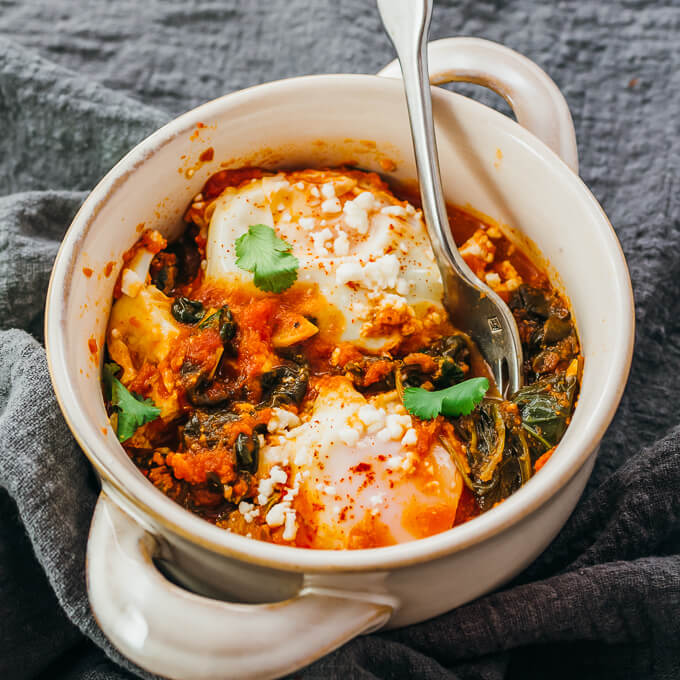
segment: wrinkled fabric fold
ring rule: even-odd
[[[223,0],[97,1],[82,7],[66,0],[6,0],[0,20],[0,677],[110,680],[149,676],[121,656],[108,642],[89,611],[84,571],[87,536],[99,482],[64,422],[51,386],[43,344],[44,304],[52,263],[69,224],[85,197],[107,171],[139,141],[182,111],[230,91],[278,78],[322,72],[374,72],[394,58],[373,3],[359,0],[304,2],[300,0]],[[356,639],[296,675],[309,679],[359,678],[500,679],[555,678],[680,678],[680,409],[680,129],[680,53],[677,48],[680,7],[640,0],[560,3],[439,0],[435,7],[432,36],[473,35],[503,42],[536,61],[553,77],[568,99],[576,127],[582,175],[609,216],[629,262],[637,308],[636,350],[629,383],[614,421],[605,437],[591,478],[573,515],[547,550],[510,584],[454,611],[415,626]],[[494,94],[457,84],[456,89],[506,111]]]

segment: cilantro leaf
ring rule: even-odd
[[[129,391],[115,376],[121,368],[115,363],[104,364],[103,379],[106,395],[117,413],[117,427],[116,431],[119,441],[123,442],[132,437],[137,429],[146,423],[154,420],[160,416],[161,410],[155,406],[151,399],[145,399],[138,395]]]
[[[455,417],[471,413],[475,406],[480,403],[489,388],[489,383],[487,379],[478,377],[469,379],[445,389],[434,391],[410,387],[405,389],[403,399],[404,405],[411,414],[424,420],[430,420],[440,414]]]
[[[254,285],[264,291],[278,293],[282,292],[291,286],[297,278],[298,260],[290,251],[293,246],[278,237],[272,228],[262,224],[250,225],[248,231],[235,241],[237,259],[236,264],[239,268],[254,273]]]
[[[115,375],[120,371],[120,366],[114,362],[104,363],[102,374],[102,381],[104,385],[104,390],[106,401],[111,401],[111,396],[113,381],[115,379]]]

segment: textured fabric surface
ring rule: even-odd
[[[138,671],[109,646],[89,612],[84,583],[84,554],[88,528],[97,493],[97,482],[64,423],[51,390],[42,343],[43,304],[51,266],[61,238],[86,193],[127,150],[167,119],[208,99],[255,83],[307,73],[376,71],[393,57],[372,0],[148,0],[81,0],[0,0],[0,487],[0,677],[110,680],[131,677]],[[629,262],[637,304],[637,345],[629,384],[581,502],[557,539],[512,585],[436,619],[407,629],[357,639],[301,673],[304,678],[680,678],[680,388],[676,377],[680,372],[680,5],[640,0],[544,3],[530,0],[439,0],[435,11],[432,36],[469,35],[491,38],[519,50],[546,69],[567,97],[577,130],[582,176],[611,218]],[[499,105],[495,95],[460,87],[489,104]]]

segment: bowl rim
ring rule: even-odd
[[[261,84],[218,97],[175,118],[137,144],[99,181],[75,215],[56,256],[47,293],[45,316],[45,339],[48,367],[56,397],[69,428],[106,488],[126,511],[151,521],[152,531],[171,534],[205,549],[241,561],[286,571],[351,572],[400,568],[435,559],[486,541],[539,509],[564,488],[594,452],[614,416],[626,384],[633,353],[635,321],[633,291],[625,258],[612,224],[586,185],[551,149],[515,121],[483,104],[441,88],[433,87],[433,99],[455,99],[457,110],[485,119],[528,149],[541,162],[552,165],[564,181],[580,191],[593,223],[607,242],[606,248],[615,271],[617,296],[611,306],[618,311],[624,332],[622,342],[613,347],[606,382],[569,455],[554,457],[540,474],[498,506],[467,523],[430,537],[386,547],[339,551],[302,548],[272,544],[221,530],[173,502],[134,471],[123,466],[111,455],[105,464],[100,454],[110,447],[101,433],[80,414],[74,394],[75,370],[69,371],[64,342],[65,314],[68,286],[84,238],[96,222],[97,213],[129,175],[176,136],[195,127],[197,123],[223,114],[231,107],[262,96],[272,97],[295,88],[309,95],[322,86],[364,88],[375,98],[377,88],[402,96],[401,80],[365,74],[326,74],[290,78]]]

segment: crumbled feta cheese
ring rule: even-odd
[[[400,295],[390,294],[382,294],[380,302],[380,308],[388,308],[398,310],[405,308],[408,304],[408,302],[405,298]]]
[[[297,427],[300,423],[300,420],[297,415],[285,409],[279,408],[274,408],[272,411],[272,416],[267,425],[268,432],[272,433],[293,427]]]
[[[396,289],[399,294],[403,296],[408,295],[410,286],[408,282],[404,279],[398,279]]]
[[[285,524],[284,531],[282,536],[284,540],[291,541],[295,539],[297,531],[296,514],[294,510],[286,513]]]
[[[406,447],[415,445],[417,443],[418,439],[416,431],[414,428],[408,428],[405,433],[401,440],[401,445]]]
[[[312,186],[310,190],[311,195],[317,198],[319,198],[320,197],[320,193],[318,187],[316,186]]]
[[[292,502],[296,496],[298,492],[298,490],[297,486],[293,486],[295,487],[288,489],[282,500],[288,502]]]
[[[304,182],[300,181],[296,183],[295,186],[298,190],[303,190],[305,186]]]
[[[401,464],[401,469],[407,472],[412,472],[415,468],[415,460],[413,451],[408,451],[404,457]]]
[[[386,415],[385,426],[378,434],[381,438],[386,437],[393,440],[400,440],[404,434],[404,430],[412,426],[411,416],[406,415],[394,414]],[[388,433],[381,436],[382,431]]]
[[[377,494],[372,496],[371,496],[369,500],[370,504],[374,506],[379,505],[383,502],[384,498],[382,494]]]
[[[286,517],[285,511],[287,508],[287,504],[283,502],[279,502],[271,507],[266,516],[266,522],[269,527],[277,527],[284,524]]]
[[[253,504],[243,501],[239,502],[238,511],[244,518],[248,522],[252,522],[254,518],[259,515],[259,509]]]
[[[404,459],[399,456],[391,456],[386,462],[386,467],[390,470],[394,470],[398,469],[402,466]]]
[[[380,211],[382,214],[390,216],[402,217],[406,217],[408,213],[404,207],[396,205],[392,205],[383,207]]]
[[[375,287],[382,289],[391,288],[395,288],[400,267],[399,262],[396,256],[392,254],[388,254],[378,258],[373,262],[368,262],[364,269],[367,279],[374,283]]]
[[[495,288],[501,285],[501,280],[499,274],[495,272],[490,272],[485,275],[485,281],[490,287]]]
[[[384,422],[386,414],[384,408],[377,408],[371,404],[362,405],[358,410],[358,418],[366,427],[377,423],[383,424]]]
[[[283,179],[279,176],[275,178],[270,179],[266,179],[263,183],[265,190],[267,196],[270,197],[277,192],[285,190],[290,188],[290,184],[287,180]]]
[[[392,436],[388,428],[384,428],[379,430],[376,435],[376,439],[382,443],[386,443],[392,439]]]
[[[400,266],[399,261],[395,255],[389,254],[380,257],[362,267],[358,262],[349,262],[341,264],[336,271],[336,281],[339,286],[349,282],[355,282],[370,290],[383,290],[396,287]]]
[[[461,253],[472,255],[484,259],[485,254],[482,250],[480,244],[475,240],[471,238],[463,244],[460,249]]]
[[[519,275],[515,268],[509,260],[503,260],[498,267],[499,272],[502,278],[507,280],[508,279],[517,278]]]
[[[336,283],[340,285],[361,280],[363,274],[363,270],[361,266],[358,262],[353,261],[342,263],[336,270]]]
[[[324,246],[326,242],[330,240],[333,236],[333,232],[328,228],[325,228],[320,231],[311,234],[311,237],[314,243],[314,249],[317,255],[321,255],[320,256],[328,254],[327,250]]]
[[[345,202],[343,209],[344,218],[347,225],[362,234],[368,233],[368,215],[370,210],[375,208],[375,197],[369,192],[363,192],[352,200]]]
[[[301,217],[298,221],[299,225],[304,229],[308,231],[314,228],[316,223],[315,219],[312,217]]]
[[[287,480],[287,473],[282,469],[276,466],[274,466],[270,471],[270,478],[276,483],[284,484]]]
[[[299,473],[295,476],[293,488],[289,488],[281,501],[271,507],[265,518],[267,525],[271,527],[278,527],[284,525],[284,531],[282,536],[284,540],[291,541],[295,538],[297,532],[296,511],[292,508],[291,504],[298,492],[299,483],[301,479]]]
[[[393,422],[397,422],[406,428],[412,427],[412,419],[410,415],[406,414],[390,414],[387,418]],[[399,404],[395,407],[400,410],[405,410],[402,404]]]
[[[358,441],[360,437],[360,433],[354,429],[348,426],[344,426],[339,429],[338,435],[343,442],[349,446],[354,446]]]
[[[364,210],[368,211],[376,209],[376,200],[373,194],[369,192],[363,192],[354,199],[355,204]]]
[[[336,197],[336,193],[334,184],[332,182],[328,182],[321,186],[321,193],[324,198],[328,199]]]
[[[482,260],[487,263],[493,262],[495,254],[495,247],[487,235],[483,230],[479,229],[463,243],[459,250],[463,257],[472,256]]]
[[[333,241],[333,247],[335,254],[339,256],[343,256],[348,255],[349,251],[349,240],[346,232],[342,230],[338,230],[338,234],[337,238]]]
[[[385,425],[385,430],[390,434],[390,439],[395,440],[401,440],[404,430],[403,426],[397,422],[392,422]]]
[[[321,209],[322,213],[337,213],[342,211],[342,205],[340,201],[337,197],[335,197],[324,200],[321,205]]]
[[[258,485],[258,492],[257,503],[260,505],[264,505],[272,494],[276,484],[284,484],[287,480],[287,474],[283,469],[276,465],[271,468],[269,472],[269,477],[263,478],[260,481]]]

